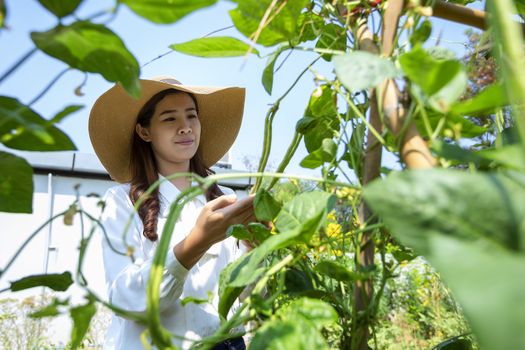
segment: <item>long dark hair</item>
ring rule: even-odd
[[[130,162],[131,184],[129,194],[132,203],[135,204],[138,200],[153,183],[159,179],[157,166],[151,145],[140,138],[135,131],[133,135]],[[153,242],[158,239],[157,228],[158,216],[160,209],[160,201],[158,187],[144,200],[138,209],[138,213],[143,223],[144,228],[143,235]],[[191,97],[195,104],[198,114],[198,106],[197,101],[194,95],[174,89],[167,89],[156,94],[147,102],[144,105],[138,114],[137,121],[142,127],[148,127],[155,110],[157,104],[165,97],[170,94],[185,93]],[[210,168],[206,167],[198,150],[194,156],[190,161],[190,172],[194,173],[202,177],[205,177],[215,173]],[[207,191],[205,195],[207,202],[224,194],[217,184],[213,184]]]

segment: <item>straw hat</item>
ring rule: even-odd
[[[216,87],[183,85],[172,77],[160,77],[149,80],[140,80],[141,94],[137,100],[130,96],[120,85],[115,85],[99,97],[91,110],[89,120],[89,133],[95,152],[113,180],[123,183],[131,180],[129,165],[132,140],[138,114],[143,105],[153,96],[159,92],[168,89],[174,89],[194,94],[197,101],[201,126],[201,134],[199,148],[205,166],[210,167],[223,157],[232,145],[240,129],[244,106],[245,89],[237,87]]]

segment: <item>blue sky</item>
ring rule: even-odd
[[[275,75],[273,96],[269,96],[264,90],[260,81],[266,60],[253,55],[247,58],[203,59],[173,52],[143,67],[140,77],[145,78],[161,75],[172,75],[184,83],[195,85],[227,85],[247,87],[247,95],[244,120],[238,139],[232,149],[232,162],[235,169],[244,170],[243,158],[248,156],[255,164],[260,155],[262,145],[264,118],[269,105],[277,99],[315,56],[306,52],[294,52],[280,71]],[[235,4],[220,0],[215,6],[195,12],[172,25],[156,25],[139,17],[123,6],[109,27],[120,36],[141,65],[168,51],[170,44],[183,42],[203,36],[215,30],[231,26],[228,12]],[[68,134],[81,152],[93,153],[87,130],[87,121],[90,108],[96,98],[112,85],[97,75],[90,73],[87,85],[81,89],[85,96],[79,97],[74,94],[74,90],[84,80],[84,74],[71,70],[34,106],[35,110],[48,119],[66,106],[72,104],[82,104],[86,107],[62,122],[59,127]],[[35,0],[7,0],[8,15],[7,22],[10,30],[0,32],[0,45],[2,49],[1,74],[32,47],[29,35],[30,31],[45,31],[56,25],[56,19]],[[38,53],[32,57],[16,72],[0,85],[0,94],[17,98],[26,104],[34,97],[65,67],[63,63],[42,53]],[[307,73],[294,90],[283,102],[274,122],[274,140],[270,161],[276,166],[284,154],[293,134],[296,121],[301,117],[310,95],[315,87],[311,74]],[[441,32],[442,44],[461,54],[463,47],[460,43],[466,38],[463,34],[465,27],[436,19],[433,29],[432,38],[436,39]],[[112,5],[114,1],[85,0],[77,11],[78,17],[83,18]],[[302,145],[289,168],[290,173],[315,174],[302,168],[298,164],[307,153]],[[332,76],[332,65],[321,60],[314,68],[325,76]],[[215,35],[227,35],[243,38],[232,28]],[[271,53],[271,49],[259,48],[263,56]]]

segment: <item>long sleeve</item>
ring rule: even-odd
[[[133,212],[133,208],[129,199],[125,186],[117,186],[108,190],[105,197],[106,204],[101,220],[108,238],[102,237],[103,256],[106,275],[106,279],[109,301],[120,308],[130,311],[142,312],[146,310],[146,291],[156,244],[144,238],[142,233],[143,227],[141,220],[135,212],[126,235],[126,243],[133,249],[134,263],[129,256],[119,255],[111,249],[110,245],[119,251],[127,251],[126,246],[123,241],[123,235],[126,224]],[[169,250],[160,288],[160,306],[162,311],[175,303],[182,293],[184,283],[189,271],[178,261],[172,251]]]

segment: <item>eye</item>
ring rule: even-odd
[[[189,114],[188,117],[189,119],[193,119],[198,118],[197,114]]]
[[[168,117],[167,117],[163,119],[163,121],[168,122],[174,121],[176,120],[175,117],[170,117],[172,116]]]

